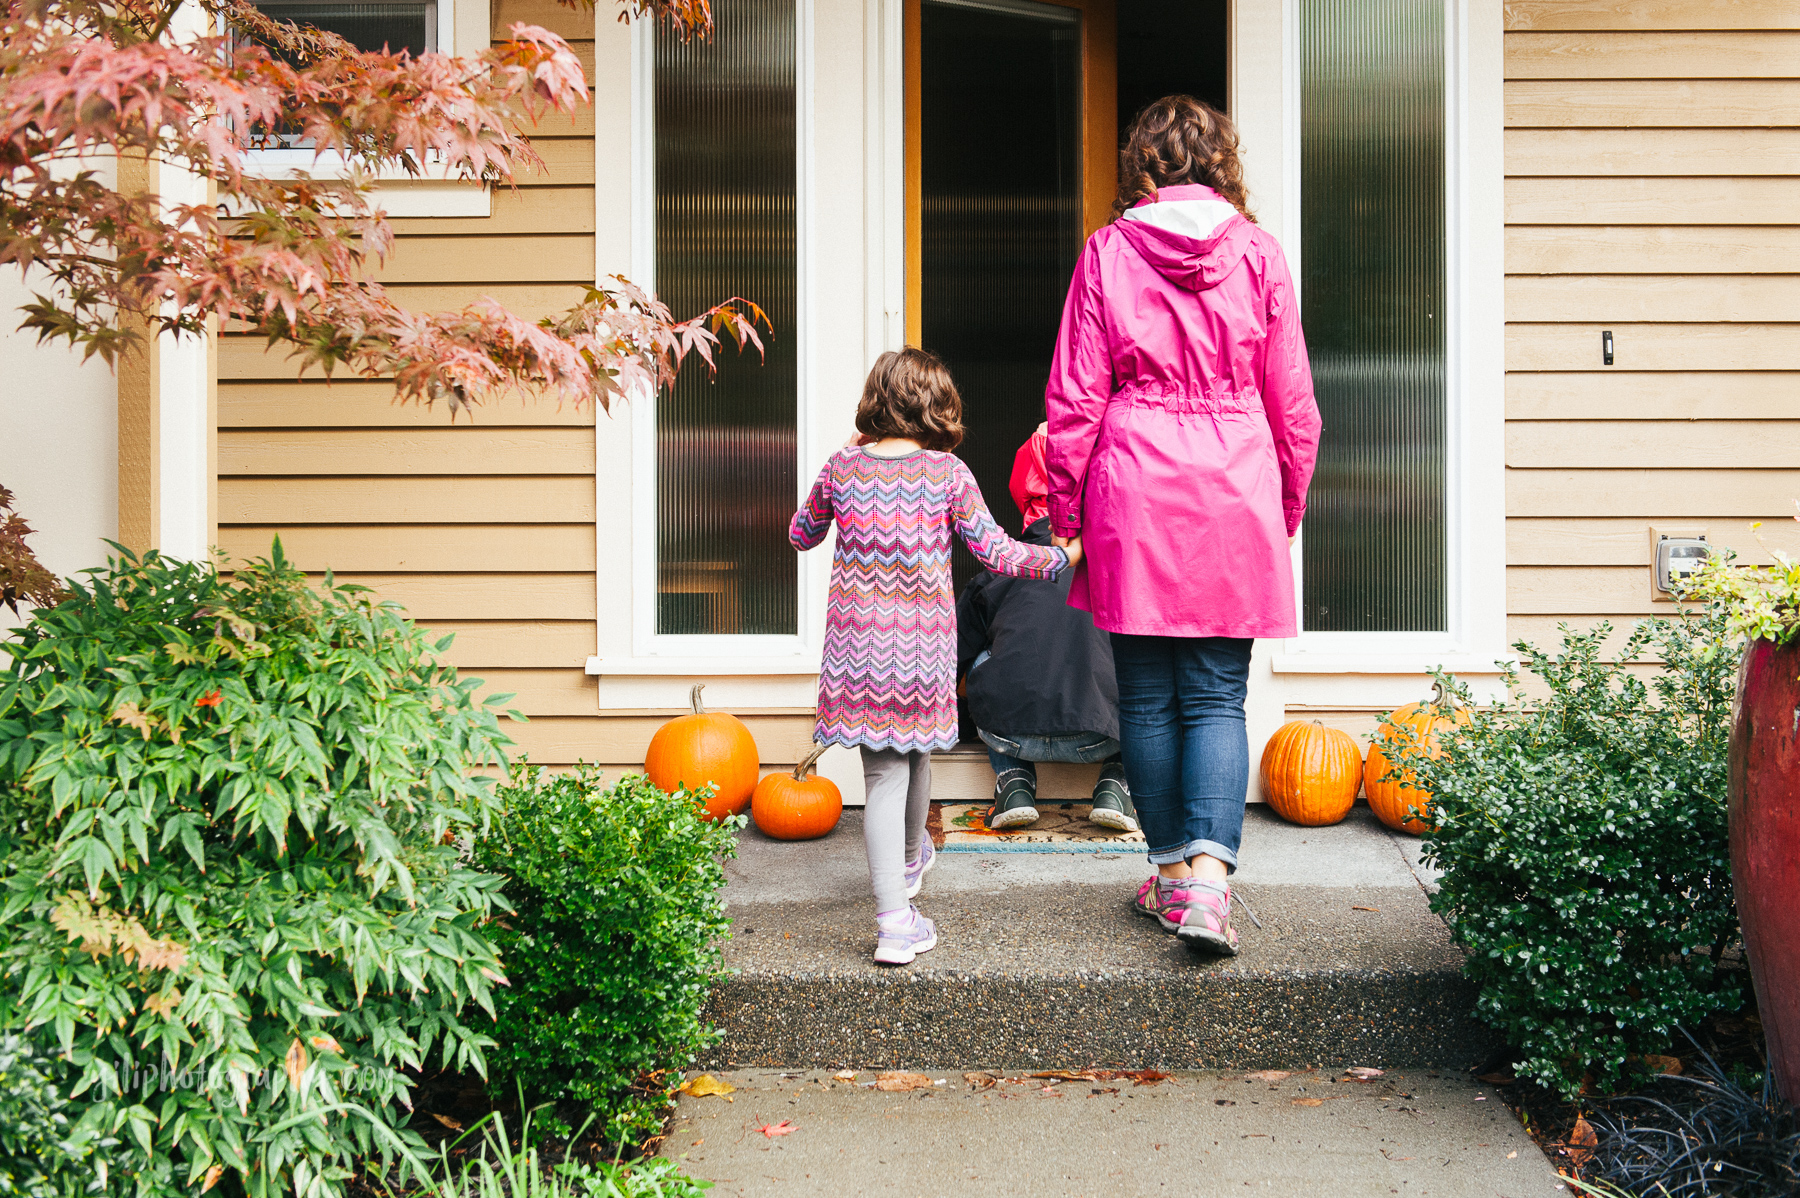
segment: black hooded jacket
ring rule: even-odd
[[[968,713],[979,728],[1001,736],[1045,736],[1092,732],[1116,738],[1119,732],[1117,687],[1109,636],[1094,627],[1090,614],[1067,605],[1072,573],[1066,569],[1056,581],[1036,581],[983,572],[966,586],[958,602],[958,676],[967,676],[966,694]],[[1020,540],[1039,545],[1051,544],[1048,518],[1030,524]],[[992,655],[971,672],[971,666],[985,648]]]

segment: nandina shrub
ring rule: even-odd
[[[527,766],[499,789],[501,809],[490,834],[476,843],[476,861],[506,879],[505,896],[514,911],[496,921],[489,933],[506,958],[510,985],[496,994],[498,1047],[489,1055],[498,1075],[523,1086],[529,1100],[591,1107],[597,1129],[615,1143],[630,1144],[658,1130],[682,1067],[718,1038],[701,1011],[722,969],[718,943],[730,930],[721,898],[725,858],[735,855],[735,832],[746,822],[739,816],[712,823],[694,794],[661,792],[639,773],[605,786],[596,767],[585,765],[557,774]]]
[[[1473,710],[1470,724],[1442,734],[1443,757],[1409,760],[1419,787],[1432,792],[1436,829],[1425,836],[1426,858],[1446,872],[1432,904],[1468,953],[1464,970],[1480,986],[1476,1015],[1502,1031],[1515,1051],[1514,1071],[1572,1097],[1584,1085],[1616,1089],[1631,1054],[1661,1051],[1683,1026],[1741,1002],[1735,976],[1718,972],[1719,956],[1738,937],[1727,837],[1727,750],[1739,642],[1729,635],[1723,611],[1640,623],[1616,661],[1603,660],[1604,623],[1586,634],[1567,630],[1555,654],[1520,642],[1525,669],[1542,683],[1533,697],[1510,675],[1511,701]],[[1662,661],[1647,680],[1619,662],[1638,660],[1650,648]]]
[[[452,837],[480,830],[493,810],[492,784],[472,770],[501,756],[493,699],[481,704],[397,608],[329,580],[320,588],[283,561],[278,543],[273,558],[223,576],[212,566],[125,555],[71,585],[67,600],[32,614],[0,679],[0,1029],[17,1029],[68,1060],[71,1119],[122,1143],[107,1155],[115,1191],[144,1195],[200,1192],[332,1198],[358,1156],[386,1157],[401,1143],[407,1074],[434,1053],[448,1066],[480,1070],[490,1039],[462,1018],[470,1001],[490,1011],[500,960],[480,931],[501,884],[461,861]]]

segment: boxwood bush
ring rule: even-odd
[[[664,794],[638,773],[606,786],[596,768],[584,765],[556,775],[529,765],[498,791],[502,807],[491,834],[477,843],[477,862],[506,879],[505,896],[514,912],[496,921],[490,934],[505,957],[510,985],[494,995],[499,1014],[492,1060],[497,1074],[522,1086],[530,1100],[589,1107],[607,1138],[627,1145],[659,1130],[681,1068],[718,1037],[702,1017],[702,1008],[721,969],[718,941],[729,931],[720,894],[742,816],[716,824],[705,819],[694,794]]]
[[[1738,936],[1727,840],[1727,750],[1738,652],[1721,612],[1639,624],[1615,662],[1603,659],[1610,626],[1565,634],[1556,653],[1518,643],[1525,670],[1539,683],[1528,694],[1517,675],[1508,677],[1512,700],[1474,711],[1471,724],[1444,740],[1444,756],[1413,763],[1418,786],[1433,793],[1436,830],[1425,837],[1426,858],[1445,871],[1434,906],[1469,953],[1464,970],[1480,986],[1477,1015],[1503,1032],[1517,1054],[1514,1071],[1572,1097],[1587,1081],[1604,1090],[1618,1086],[1631,1053],[1661,1051],[1683,1025],[1741,1002],[1735,981],[1717,971],[1720,954]],[[1653,654],[1662,660],[1646,678],[1624,664]]]
[[[62,604],[35,612],[0,679],[0,1028],[20,1031],[69,1062],[68,1119],[121,1143],[108,1154],[113,1189],[145,1196],[203,1191],[323,1198],[339,1193],[356,1156],[385,1156],[401,1143],[407,1074],[435,1052],[450,1067],[480,1069],[491,1039],[462,1018],[469,1002],[489,1009],[501,962],[478,926],[495,909],[500,882],[460,861],[454,835],[479,830],[493,810],[492,782],[472,774],[506,745],[490,700],[479,704],[398,609],[330,581],[317,588],[281,558],[274,556],[224,577],[212,566],[126,555],[72,587]]]

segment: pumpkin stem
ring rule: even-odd
[[[798,763],[793,771],[793,777],[798,781],[804,781],[808,773],[814,766],[819,757],[827,750],[828,746],[824,744],[815,744],[814,748]]]
[[[691,688],[690,697],[690,703],[694,714],[705,714],[705,709],[702,701],[701,694],[705,683],[697,683]]]

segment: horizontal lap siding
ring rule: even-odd
[[[1548,644],[1563,623],[1584,629],[1673,611],[1649,593],[1650,529],[1701,530],[1748,561],[1767,561],[1771,551],[1800,552],[1794,501],[1800,494],[1800,7],[1789,0],[1548,0],[1506,4],[1507,537],[1509,635]],[[1601,364],[1601,330],[1615,333],[1615,366]]]
[[[590,411],[547,399],[499,398],[454,419],[443,406],[396,405],[391,384],[381,381],[299,379],[297,363],[265,352],[254,338],[224,337],[219,350],[219,544],[233,557],[261,556],[278,535],[288,556],[310,571],[365,585],[402,604],[435,634],[457,634],[445,657],[534,719],[510,730],[518,745],[549,765],[584,759],[615,765],[640,761],[645,719],[606,720],[597,713],[596,685],[583,668],[596,640],[595,439],[617,429]],[[518,187],[494,190],[490,217],[394,220],[398,245],[378,274],[403,305],[422,310],[463,308],[486,294],[532,319],[568,308],[593,280],[595,216],[593,114],[548,119],[531,134],[544,167],[520,174]],[[544,25],[568,38],[591,68],[593,16],[542,0],[500,0],[493,27],[502,31],[515,20]]]

